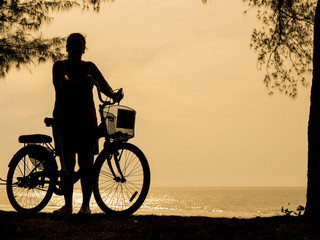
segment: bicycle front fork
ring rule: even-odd
[[[108,164],[108,165],[113,176],[115,181],[117,182],[121,182],[122,183],[126,182],[126,180],[123,174],[120,166],[120,162],[122,154],[122,150],[120,154],[118,151],[112,151],[112,154],[109,155],[107,160]],[[118,175],[115,172],[114,167],[111,161],[112,161],[112,156],[114,159],[114,161]]]

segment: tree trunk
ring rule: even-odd
[[[308,172],[307,195],[307,202],[306,204],[305,215],[309,216],[313,216],[320,217],[320,147],[319,143],[320,133],[319,129],[320,123],[320,107],[319,102],[320,88],[320,41],[320,1],[318,1],[316,9],[314,28],[314,39],[313,62],[313,75],[311,91],[310,104],[310,108],[308,130]]]

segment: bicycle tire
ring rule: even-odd
[[[134,145],[127,143],[118,143],[111,147],[112,151],[110,150],[103,149],[99,155],[94,166],[94,173],[93,192],[97,203],[101,210],[110,215],[123,216],[127,216],[132,214],[140,208],[147,196],[150,185],[150,169],[146,158],[142,151]],[[121,157],[119,161],[120,168],[125,178],[125,181],[119,181],[119,178],[115,179],[108,164],[108,157],[112,156],[112,163],[114,166],[114,152],[118,152]],[[113,170],[119,175],[117,168],[113,166]]]
[[[54,191],[57,171],[57,165],[53,155],[49,150],[42,146],[38,145],[27,145],[22,148],[15,154],[10,162],[7,177],[7,184],[6,186],[8,199],[15,210],[22,213],[36,213],[42,210],[49,202]]]

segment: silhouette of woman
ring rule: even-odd
[[[67,43],[66,47],[68,55],[67,60],[60,60],[55,62],[53,66],[53,82],[55,89],[56,97],[53,116],[56,120],[61,142],[61,149],[57,148],[58,156],[62,151],[65,161],[65,165],[68,172],[67,176],[63,179],[64,185],[63,185],[65,205],[61,208],[53,212],[58,213],[71,214],[73,210],[73,190],[72,175],[74,171],[76,160],[76,153],[78,158],[78,164],[80,169],[83,200],[79,213],[90,214],[91,212],[89,204],[92,193],[90,181],[90,172],[93,162],[93,151],[97,154],[97,147],[95,133],[97,126],[97,118],[93,98],[92,87],[87,78],[88,73],[99,83],[101,91],[106,95],[114,99],[118,95],[112,89],[94,63],[82,60],[82,56],[85,51],[86,41],[83,35],[79,33],[73,33],[67,39]]]

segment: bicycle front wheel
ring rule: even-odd
[[[149,165],[145,156],[140,149],[133,145],[128,143],[119,143],[112,146],[112,150],[109,151],[105,149],[100,153],[95,164],[94,173],[95,173],[94,178],[93,190],[96,201],[99,206],[105,213],[115,215],[130,215],[136,211],[143,203],[149,190],[150,182],[150,172]]]
[[[52,153],[42,146],[36,145],[27,145],[18,151],[11,160],[7,177],[7,192],[8,198],[13,208],[19,212],[26,213],[34,213],[38,212],[44,208],[50,200],[55,186],[57,166]]]

